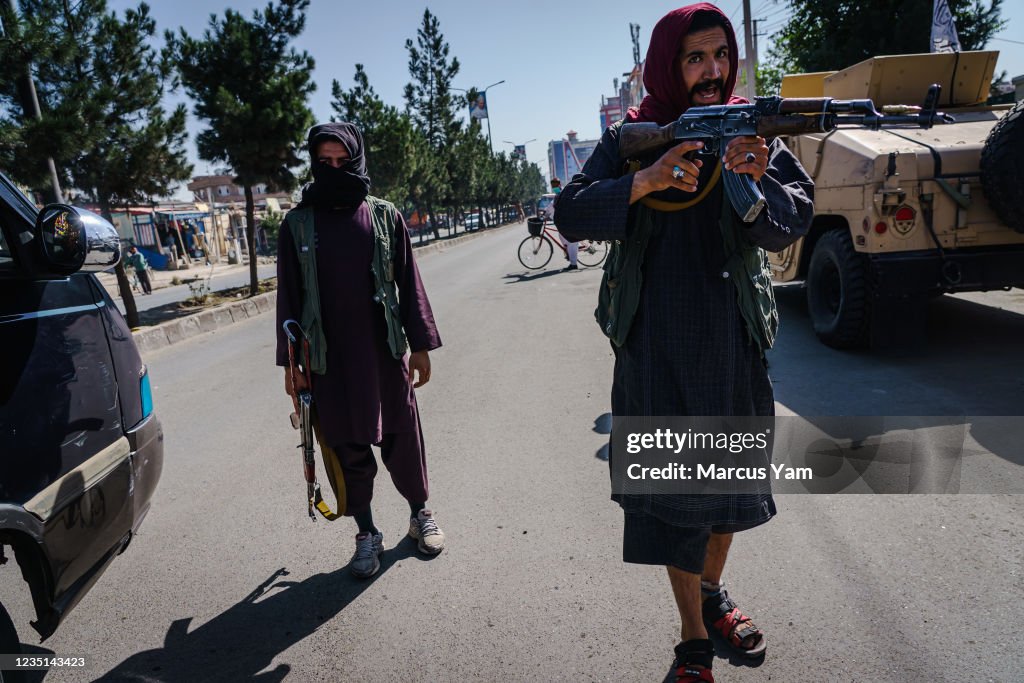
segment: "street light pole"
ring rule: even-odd
[[[530,143],[536,141],[536,139],[532,139],[522,143],[516,143],[512,141],[507,140],[503,140],[504,143],[513,145],[515,147],[522,146],[524,149],[524,156],[522,160],[526,162],[525,151],[525,145]]]
[[[493,155],[493,144],[491,136],[490,115],[489,105],[487,110],[488,132],[488,140],[491,154]],[[486,102],[486,94],[488,89],[504,83],[505,79],[486,87],[482,90],[476,92],[483,94]],[[453,90],[467,93],[471,91],[464,89],[451,87],[450,90]]]
[[[490,150],[493,157],[493,143],[491,138],[490,109],[488,104],[487,118],[488,122],[488,138]],[[486,102],[486,94],[488,89],[495,86],[505,83],[505,79],[500,81],[492,84],[484,88],[482,92],[485,97],[485,104]]]

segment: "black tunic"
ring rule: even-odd
[[[721,181],[698,205],[677,212],[653,212],[654,231],[645,256],[639,308],[623,347],[616,347],[611,407],[614,416],[693,416],[772,415],[775,409],[772,388],[760,351],[747,332],[738,304],[735,284],[723,274],[726,259],[719,224],[724,194]],[[580,174],[563,191],[556,206],[556,223],[567,239],[625,239],[634,227],[635,213],[629,210],[632,174],[621,176],[616,129],[610,128]],[[813,214],[811,181],[787,148],[776,140],[771,144],[769,167],[760,184],[768,205],[747,231],[751,242],[778,251],[806,232]],[[676,526],[732,526],[743,529],[767,521],[776,511],[770,494],[742,496],[683,495],[615,496],[627,512],[646,512]],[[699,187],[707,185],[716,163],[704,162]]]

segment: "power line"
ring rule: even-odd
[[[771,12],[765,13],[762,12],[766,18],[770,18],[789,11],[790,7],[787,5],[783,5]]]
[[[990,40],[994,40],[1010,43],[1021,45],[1024,45],[1024,42],[1020,41],[1013,40],[1002,38],[994,37]]]
[[[729,14],[730,22],[735,23],[735,16],[737,12],[741,9],[742,5],[742,0],[740,0],[734,8]]]

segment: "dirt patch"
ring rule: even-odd
[[[193,315],[229,303],[243,300],[249,296],[250,285],[241,286],[209,293],[201,297],[192,297],[180,302],[176,302],[145,310],[139,312],[140,327],[151,326],[183,317]],[[276,289],[276,277],[259,281],[259,295]]]

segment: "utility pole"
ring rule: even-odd
[[[629,23],[632,46],[633,50],[634,66],[639,66],[641,62],[640,56],[639,39],[640,26],[637,24]]]
[[[744,17],[743,21],[745,38],[745,59],[744,61],[746,74],[747,94],[748,99],[752,99],[756,92],[756,85],[755,72],[756,60],[755,49],[753,44],[750,0],[743,0],[743,11]]]
[[[30,62],[26,64],[25,71],[18,79],[19,83],[18,88],[23,110],[27,118],[32,117],[38,121],[42,119],[37,93],[34,84]],[[16,40],[19,36],[16,2],[12,0],[7,0],[6,5],[4,35]],[[63,203],[64,201],[54,160],[48,156],[47,163],[53,192],[56,203]]]

